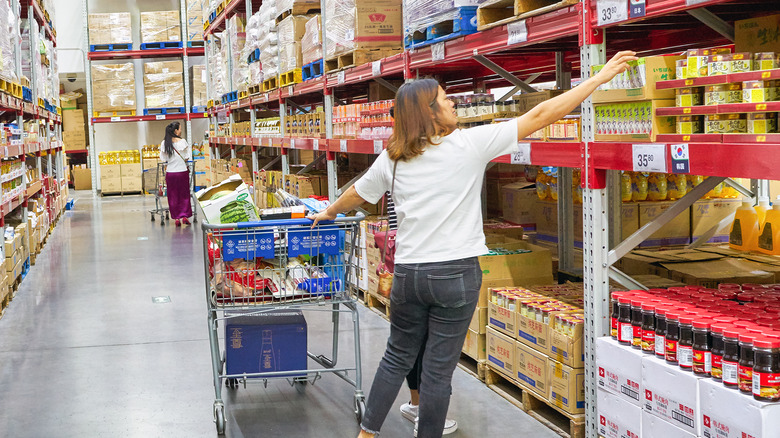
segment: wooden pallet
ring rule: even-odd
[[[372,293],[365,294],[367,308],[368,307],[384,318],[389,321],[390,313],[390,303],[389,299],[383,297]]]
[[[401,52],[403,48],[396,48],[359,49],[357,49],[336,56],[330,59],[325,59],[324,68],[326,73],[346,68],[358,66],[385,58]]]
[[[564,438],[585,438],[585,414],[571,414],[549,403],[534,393],[523,388],[520,383],[499,372],[488,363],[485,381],[488,387],[512,404],[521,409],[532,417]]]
[[[290,71],[283,73],[279,75],[279,86],[283,87],[302,82],[302,69],[297,68]]]
[[[477,29],[480,31],[503,25],[512,22],[544,14],[579,3],[579,0],[543,1],[546,5],[530,11],[520,9],[522,3],[518,0],[489,0],[478,7],[477,12]]]
[[[469,356],[465,353],[461,353],[461,357],[457,366],[472,376],[483,382],[485,382],[488,370],[488,366],[486,360],[477,360]]]
[[[98,117],[108,117],[131,116],[136,116],[136,110],[126,110],[124,111],[93,111],[93,117],[97,118]]]
[[[286,18],[291,15],[305,15],[313,13],[320,13],[321,11],[320,0],[294,0],[293,3],[292,8],[284,11],[276,17],[276,24],[277,24]]]
[[[250,96],[256,95],[262,93],[263,91],[263,84],[259,84],[248,87],[248,92]]]
[[[277,88],[278,88],[278,79],[277,77],[273,77],[263,81],[262,88],[263,92],[265,92],[273,90]]]

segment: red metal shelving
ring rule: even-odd
[[[206,50],[202,47],[185,47],[181,48],[171,48],[161,49],[139,50],[89,52],[87,57],[91,60],[107,60],[130,59],[142,59],[153,58],[170,57],[191,56],[203,56]]]
[[[95,117],[91,118],[91,123],[109,123],[132,122],[152,121],[161,120],[191,120],[206,117],[201,113],[183,113],[181,114],[157,115],[150,115],[142,116],[144,115],[128,116],[104,117]]]

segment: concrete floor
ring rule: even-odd
[[[150,222],[147,210],[154,206],[153,197],[127,197],[93,198],[89,192],[75,192],[75,210],[65,213],[0,322],[0,437],[202,437],[217,436],[211,413],[214,396],[208,339],[200,228],[194,227],[177,228]],[[353,388],[334,376],[328,375],[300,392],[282,380],[224,391],[228,437],[354,437],[360,429],[352,412]],[[451,437],[553,437],[557,435],[500,397],[479,381],[457,368],[454,378],[450,416],[459,421],[459,430]],[[361,341],[363,352],[364,386],[367,392],[390,330],[387,321],[360,305]],[[308,312],[309,349],[326,354],[330,348],[331,325],[329,313]],[[408,400],[408,391],[403,389],[383,428],[382,437],[411,437],[413,426],[399,414],[398,407]],[[351,323],[342,317],[340,359],[346,364],[353,363]],[[170,296],[170,303],[154,304],[152,297]]]

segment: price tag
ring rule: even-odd
[[[531,164],[531,143],[517,143],[517,151],[513,152],[510,156],[510,164]]]
[[[685,174],[690,173],[688,144],[674,144],[670,145],[670,149],[672,160],[672,173],[679,174]]]
[[[340,140],[340,151],[346,153],[347,151],[347,140]]]
[[[318,151],[319,149],[319,144],[320,140],[315,140],[312,142],[313,150]]]
[[[294,93],[294,86],[292,85],[291,84],[288,88],[288,95],[293,95]]]
[[[598,26],[603,26],[609,24],[617,23],[628,19],[628,9],[627,0],[597,0]]]
[[[646,16],[646,0],[630,0],[630,7],[629,14],[630,18],[638,18]]]
[[[666,146],[662,144],[632,144],[632,152],[633,170],[636,172],[650,172],[667,173],[666,150]]]
[[[155,119],[158,120],[165,120],[166,118],[166,116],[161,114],[160,115],[156,115]]]
[[[381,76],[381,60],[377,60],[377,61],[372,62],[372,75],[375,76]]]
[[[528,37],[528,32],[526,23],[525,19],[520,21],[514,22],[507,25],[508,36],[508,40],[507,45],[512,45],[521,43],[527,41]]]
[[[381,154],[383,150],[383,141],[381,140],[374,140],[373,144],[374,146],[374,154]]]
[[[445,56],[445,42],[437,43],[431,46],[431,53],[432,61],[440,61],[444,60]]]
[[[337,79],[337,84],[341,85],[342,84],[345,82],[345,71],[341,70],[343,71],[338,72]]]
[[[111,117],[111,122],[117,122],[121,121],[121,118],[119,117]]]
[[[695,5],[707,2],[711,0],[686,0],[686,5],[688,6]]]
[[[290,147],[291,149],[295,149],[295,139],[291,139],[290,142]]]

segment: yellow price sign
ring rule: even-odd
[[[690,141],[691,138],[690,135],[686,135],[683,137],[683,141]]]
[[[765,111],[767,108],[767,104],[757,104],[756,107],[756,111]]]
[[[684,114],[690,114],[692,109],[689,106],[688,108],[684,108],[683,111]]]
[[[761,78],[763,79],[767,79],[771,77],[771,72],[767,71],[763,72],[762,71]]]
[[[756,137],[756,142],[760,142],[762,143],[766,142],[766,139],[767,137],[763,135],[760,135]]]
[[[685,81],[685,85],[688,86],[693,85],[694,82],[693,79],[688,79],[686,80]]]

